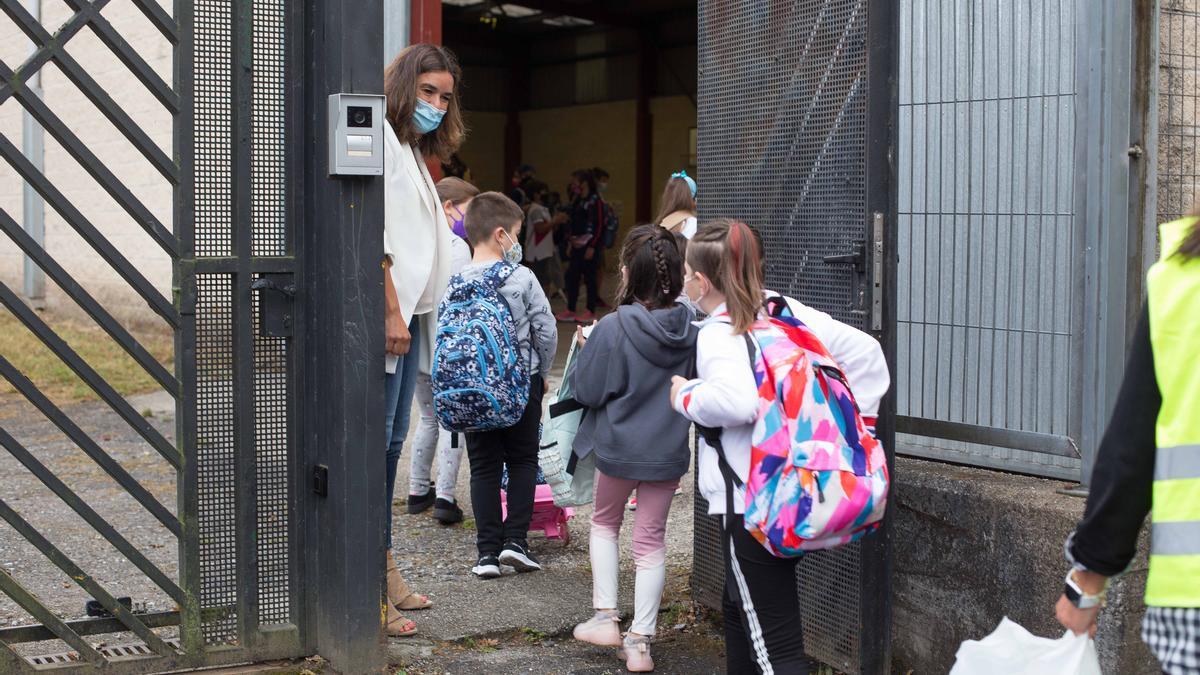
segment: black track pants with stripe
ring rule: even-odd
[[[724,535],[730,537],[730,546],[726,561],[726,583],[723,605],[728,675],[806,675],[811,671],[810,661],[805,657],[797,585],[796,567],[800,559],[784,559],[773,556],[744,529],[742,515],[735,515]]]

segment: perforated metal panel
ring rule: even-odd
[[[259,296],[254,297],[254,372],[256,501],[259,620],[263,625],[292,623],[291,522],[293,450],[289,419],[289,347],[287,338],[266,336],[261,320]],[[287,221],[286,158],[286,36],[284,0],[255,0],[253,8],[253,49],[254,65],[252,112],[252,251],[255,256],[282,256],[289,253],[289,234]]]
[[[196,348],[196,420],[194,458],[198,471],[198,504],[200,599],[201,610],[217,610],[215,618],[202,623],[202,631],[207,644],[224,644],[237,640],[238,618],[236,608],[238,592],[236,493],[237,486],[235,458],[236,442],[233,338],[232,279],[230,275],[196,275],[197,294],[195,334]]]
[[[231,169],[231,100],[231,5],[229,0],[205,0],[194,4],[194,64],[193,71],[194,103],[194,186],[195,219],[194,230],[196,256],[227,256],[232,254],[233,228],[230,212],[232,200]]]
[[[298,548],[294,470],[297,460],[292,409],[294,377],[291,337],[267,333],[264,307],[288,307],[278,289],[253,290],[252,283],[267,271],[280,280],[295,272],[288,195],[288,108],[296,87],[287,88],[289,15],[284,0],[206,0],[195,3],[195,218],[193,236],[196,297],[195,334],[195,453],[198,502],[198,580],[202,632],[206,644],[247,646],[261,653],[291,653],[301,643],[296,628],[304,619],[296,613]]]
[[[830,264],[825,257],[856,253],[868,241],[869,93],[877,88],[890,100],[886,82],[868,83],[868,12],[874,4],[868,0],[801,0],[793,2],[700,2],[699,33],[698,159],[700,220],[733,216],[755,227],[762,235],[766,251],[768,288],[794,296],[852,325],[867,330],[870,300],[865,276],[850,265]],[[864,626],[862,612],[864,597],[861,545],[805,556],[798,568],[805,645],[807,653],[845,673],[859,673],[866,641],[874,640],[871,626]],[[723,576],[720,541],[716,521],[701,517],[707,505],[697,498],[696,553],[692,588],[698,601],[718,608]],[[881,161],[873,170],[886,171]]]
[[[863,241],[865,229],[866,59],[867,2],[863,0],[809,0],[792,3],[700,3],[699,168],[705,188],[699,194],[701,218],[736,217],[760,229],[767,250],[767,285],[826,310],[837,318],[861,326],[864,321],[860,283],[849,267],[826,264],[823,257],[851,252]]]

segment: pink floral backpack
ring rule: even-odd
[[[867,429],[845,377],[837,363],[813,332],[791,313],[782,297],[767,300],[768,318],[757,321],[745,337],[758,388],[759,412],[753,431],[750,467],[745,492],[745,529],[776,557],[797,557],[809,551],[833,548],[854,541],[878,527],[884,515],[890,480],[883,447]],[[744,486],[726,460],[713,430],[701,430],[709,445],[718,451],[720,468],[727,481],[727,513],[732,513],[733,485]]]

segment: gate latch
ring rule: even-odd
[[[293,337],[293,328],[294,300],[296,292],[296,287],[291,273],[270,273],[261,275],[251,283],[251,289],[258,293],[259,326],[264,335],[275,337]]]
[[[825,264],[843,264],[852,265],[855,271],[861,274],[865,272],[866,258],[866,246],[862,243],[858,243],[852,252],[848,253],[825,256],[822,259]]]

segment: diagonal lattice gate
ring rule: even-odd
[[[141,230],[157,256],[168,258],[174,297],[145,268],[148,254],[113,242],[128,240],[107,216],[102,220],[63,183],[0,133],[2,160],[94,254],[94,259],[175,338],[174,368],[165,367],[107,306],[80,273],[56,258],[5,209],[0,209],[0,230],[176,404],[175,434],[146,418],[46,319],[5,283],[0,283],[0,303],[107,406],[107,412],[134,433],[156,468],[130,470],[127,456],[116,457],[98,432],[44,392],[43,386],[0,353],[0,376],[115,483],[136,515],[134,528],[113,524],[118,519],[93,507],[89,494],[71,486],[29,441],[21,441],[0,422],[0,446],[58,500],[51,510],[66,507],[146,580],[145,595],[163,598],[157,612],[123,602],[99,579],[103,561],[80,555],[42,530],[43,515],[0,489],[0,517],[38,561],[0,572],[0,592],[37,623],[0,629],[0,672],[51,668],[143,673],[304,655],[312,652],[303,613],[301,499],[296,396],[300,334],[290,305],[296,292],[296,233],[300,200],[293,176],[302,139],[303,88],[288,84],[303,78],[303,7],[283,0],[178,0],[170,13],[156,0],[65,0],[70,14],[53,32],[18,0],[0,0],[0,10],[34,46],[20,66],[0,61],[0,106],[18,104],[121,212],[111,219]],[[91,105],[98,126],[80,128],[30,86],[31,76],[50,69]],[[96,605],[93,618],[65,619],[27,579],[40,579],[44,567],[61,572],[64,585],[76,584]],[[109,14],[133,15],[169,54],[174,76],[164,76],[133,46]],[[88,57],[97,49],[123,67],[118,81],[138,92],[114,92]],[[108,129],[131,163],[113,163],[90,144]],[[143,183],[165,186],[172,209],[151,204]],[[177,566],[170,555],[146,554],[146,547],[178,552]],[[125,109],[130,100],[149,101],[136,115]],[[139,532],[144,522],[161,534],[151,538]],[[146,128],[145,118],[162,120],[162,129]],[[168,475],[166,488],[146,478]],[[58,650],[30,644],[50,641]],[[177,499],[165,498],[173,482]]]

